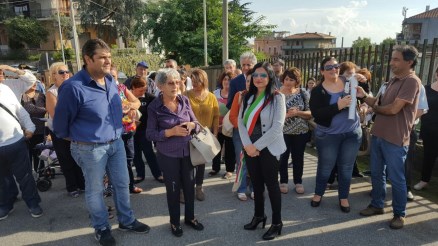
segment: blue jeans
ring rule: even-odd
[[[90,214],[92,225],[97,231],[106,228],[110,228],[108,221],[108,212],[103,197],[104,186],[103,181],[104,174],[107,173],[113,187],[113,197],[117,212],[118,221],[124,225],[130,225],[135,219],[130,206],[129,188],[128,190],[129,179],[127,167],[125,148],[122,139],[118,139],[113,142],[108,144],[80,144],[72,142],[71,147],[71,152],[73,157],[77,163],[82,169],[85,180],[85,196],[87,208]]]
[[[233,140],[234,148],[236,159],[236,165],[240,165],[240,154],[243,148],[243,145],[241,141],[240,136],[238,129],[234,128],[233,130],[233,134],[232,138]],[[243,175],[243,176],[240,187],[238,188],[237,193],[246,193],[247,187],[247,170],[246,165],[241,171]],[[252,187],[249,188],[252,190]]]
[[[8,211],[12,209],[17,195],[17,190],[15,181],[13,177],[14,175],[19,185],[23,199],[29,208],[33,208],[38,207],[41,200],[37,190],[35,181],[32,172],[31,164],[28,153],[28,149],[24,137],[22,139],[12,144],[6,146],[0,147],[0,158],[1,162],[0,167],[0,210]]]
[[[339,199],[347,199],[349,194],[353,166],[361,143],[362,131],[360,127],[353,131],[339,134],[327,134],[322,132],[317,129],[315,131],[315,137],[318,155],[318,163],[316,181],[315,194],[319,196],[323,196],[325,192],[328,180],[331,174],[333,168],[336,164],[338,168],[338,180],[339,186],[338,193]]]
[[[398,146],[388,142],[384,139],[373,136],[371,144],[371,160],[370,164],[372,183],[372,191],[371,193],[372,197],[371,206],[378,208],[383,208],[386,194],[386,176],[391,181],[392,189],[392,203],[394,216],[406,216],[407,191],[405,173],[405,168],[404,164],[407,156],[408,146]]]

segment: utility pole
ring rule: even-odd
[[[59,12],[59,2],[60,0],[55,1],[57,2],[57,16],[59,31],[60,40],[62,55],[63,62],[65,65],[65,59],[64,48],[62,35],[61,24]]]
[[[79,46],[79,42],[76,28],[75,15],[74,9],[73,6],[73,0],[70,0],[70,7],[72,22],[74,39],[75,53],[76,61],[77,65],[77,69],[78,71],[81,70],[81,64]]]
[[[208,63],[207,46],[207,23],[206,6],[206,0],[203,0],[203,6],[204,24],[204,66],[208,67]]]
[[[222,33],[223,39],[223,47],[222,62],[224,63],[229,57],[228,58],[229,53],[228,46],[228,0],[223,0],[223,10],[222,21],[223,29]]]

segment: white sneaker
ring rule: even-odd
[[[415,198],[411,191],[408,191],[407,196],[407,201],[414,201]]]
[[[428,184],[427,182],[421,181],[420,182],[415,185],[414,184],[414,189],[417,190],[421,190],[427,186]]]

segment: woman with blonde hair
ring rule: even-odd
[[[70,150],[70,141],[57,137],[53,131],[53,120],[55,116],[55,109],[58,97],[58,89],[64,81],[70,78],[70,73],[67,66],[61,62],[56,62],[51,65],[49,69],[50,74],[49,78],[50,82],[54,84],[48,90],[46,96],[46,107],[49,117],[47,123],[55,151],[65,179],[67,191],[71,197],[79,197],[79,191],[83,191],[85,188],[85,183],[82,171],[73,158],[72,158]]]
[[[208,78],[207,74],[204,70],[197,68],[192,70],[190,78],[191,78],[192,82],[193,89],[186,92],[194,114],[198,121],[202,126],[210,129],[215,136],[219,135],[218,134],[219,122],[219,107],[218,103],[214,94],[208,91]],[[195,195],[197,200],[202,201],[206,198],[202,187],[204,178],[205,164],[196,166],[196,191]]]

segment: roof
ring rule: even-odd
[[[434,8],[436,9],[432,9],[428,11],[418,14],[408,18],[406,19],[417,19],[434,18],[438,18],[438,8]]]
[[[283,39],[334,39],[337,37],[329,35],[321,33],[316,33],[318,32],[311,33],[308,32],[304,33],[299,33],[288,36]]]

